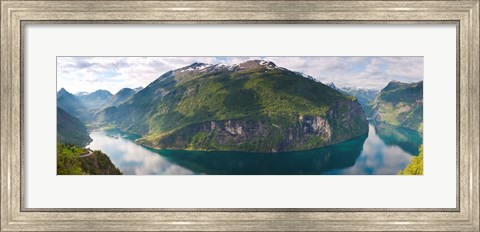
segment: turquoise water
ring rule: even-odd
[[[412,157],[418,155],[418,149],[422,143],[422,135],[415,131],[386,124],[376,123],[369,123],[369,134],[342,143],[322,148],[306,151],[264,154],[260,153],[228,152],[185,151],[169,150],[157,150],[144,147],[133,142],[138,136],[122,132],[118,130],[93,131],[90,135],[94,141],[88,146],[95,150],[101,150],[109,156],[112,161],[124,174],[131,175],[186,175],[190,174],[245,175],[316,175],[320,174],[335,175],[395,175],[407,165]]]

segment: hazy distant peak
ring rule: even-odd
[[[338,90],[338,87],[333,83],[335,82],[325,82],[325,86],[326,85],[333,89]]]
[[[68,91],[66,91],[66,89],[62,87],[57,93],[68,93]]]
[[[98,89],[98,90],[91,92],[86,92],[84,91],[75,93],[74,95],[78,97],[86,97],[90,95],[93,96],[106,96],[104,97],[112,96],[112,95],[108,90]]]
[[[118,91],[115,95],[128,94],[137,92],[133,89],[129,88],[122,88],[122,89]]]
[[[57,93],[57,97],[64,96],[73,96],[73,94],[72,94],[66,90],[66,89],[62,87]]]
[[[112,95],[108,90],[107,90],[106,90],[101,89],[97,90],[90,94],[107,95],[105,96]]]
[[[89,92],[81,91],[83,92],[78,92],[73,95],[77,96],[84,96],[90,94]]]
[[[343,85],[339,87],[336,87],[342,90],[347,90],[356,91],[354,90],[358,91],[360,90],[369,91],[377,91],[377,92],[381,90],[380,88],[369,88],[365,87],[351,86],[347,86]]]

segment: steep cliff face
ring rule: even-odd
[[[138,142],[151,147],[173,149],[208,150],[233,150],[253,152],[280,152],[312,149],[348,140],[362,135],[368,132],[368,124],[366,120],[362,109],[356,101],[351,101],[337,104],[328,111],[326,116],[315,116],[299,115],[291,119],[296,122],[289,125],[276,124],[267,118],[256,120],[247,120],[235,119],[219,121],[211,121],[188,126],[159,137],[148,137],[138,140]]]
[[[70,144],[57,143],[57,175],[121,175],[122,173],[111,161],[109,157],[105,154],[100,151],[93,151]]]
[[[404,83],[396,81],[392,81],[383,89],[373,103],[372,109],[372,115],[375,120],[388,123],[388,124],[400,126],[419,131],[423,131],[423,81],[412,83]]]
[[[355,100],[350,101],[346,101],[340,102],[335,103],[331,109],[327,112],[327,117],[332,126],[332,131],[334,131],[333,138],[334,143],[351,139],[353,137],[357,137],[363,134],[368,133],[368,123],[365,116],[364,111],[360,104]]]
[[[91,155],[84,157],[79,157],[80,162],[81,160],[82,168],[86,174],[91,175],[122,175],[122,172],[115,166],[107,155],[100,151],[93,151]]]
[[[312,149],[354,138],[367,132],[368,126],[362,109],[356,99],[330,88],[323,84],[266,61],[248,61],[237,65],[211,65],[195,63],[183,68],[167,72],[124,103],[116,107],[110,107],[97,114],[97,120],[143,136],[138,142],[150,146],[158,148],[202,150],[227,150],[258,152],[275,152]]]

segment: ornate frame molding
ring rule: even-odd
[[[9,1],[1,0],[0,115],[1,149],[1,231],[22,231],[26,230],[47,231],[75,230],[79,231],[182,230],[390,230],[446,230],[479,231],[479,173],[480,98],[479,65],[479,1],[261,1]],[[218,23],[344,23],[360,24],[373,23],[409,24],[420,23],[456,23],[458,36],[458,65],[459,75],[457,96],[458,106],[458,172],[458,199],[457,209],[415,209],[409,210],[387,209],[339,209],[327,210],[283,209],[233,210],[217,209],[189,209],[185,210],[171,209],[162,210],[140,209],[131,210],[125,209],[102,210],[98,209],[73,210],[69,209],[24,209],[22,202],[22,151],[23,147],[22,112],[23,93],[22,82],[23,71],[22,28],[27,23],[49,23],[78,23]]]

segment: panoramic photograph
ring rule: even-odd
[[[242,57],[226,56],[204,57],[57,57],[57,175],[423,175],[423,93],[424,57],[305,57]]]

